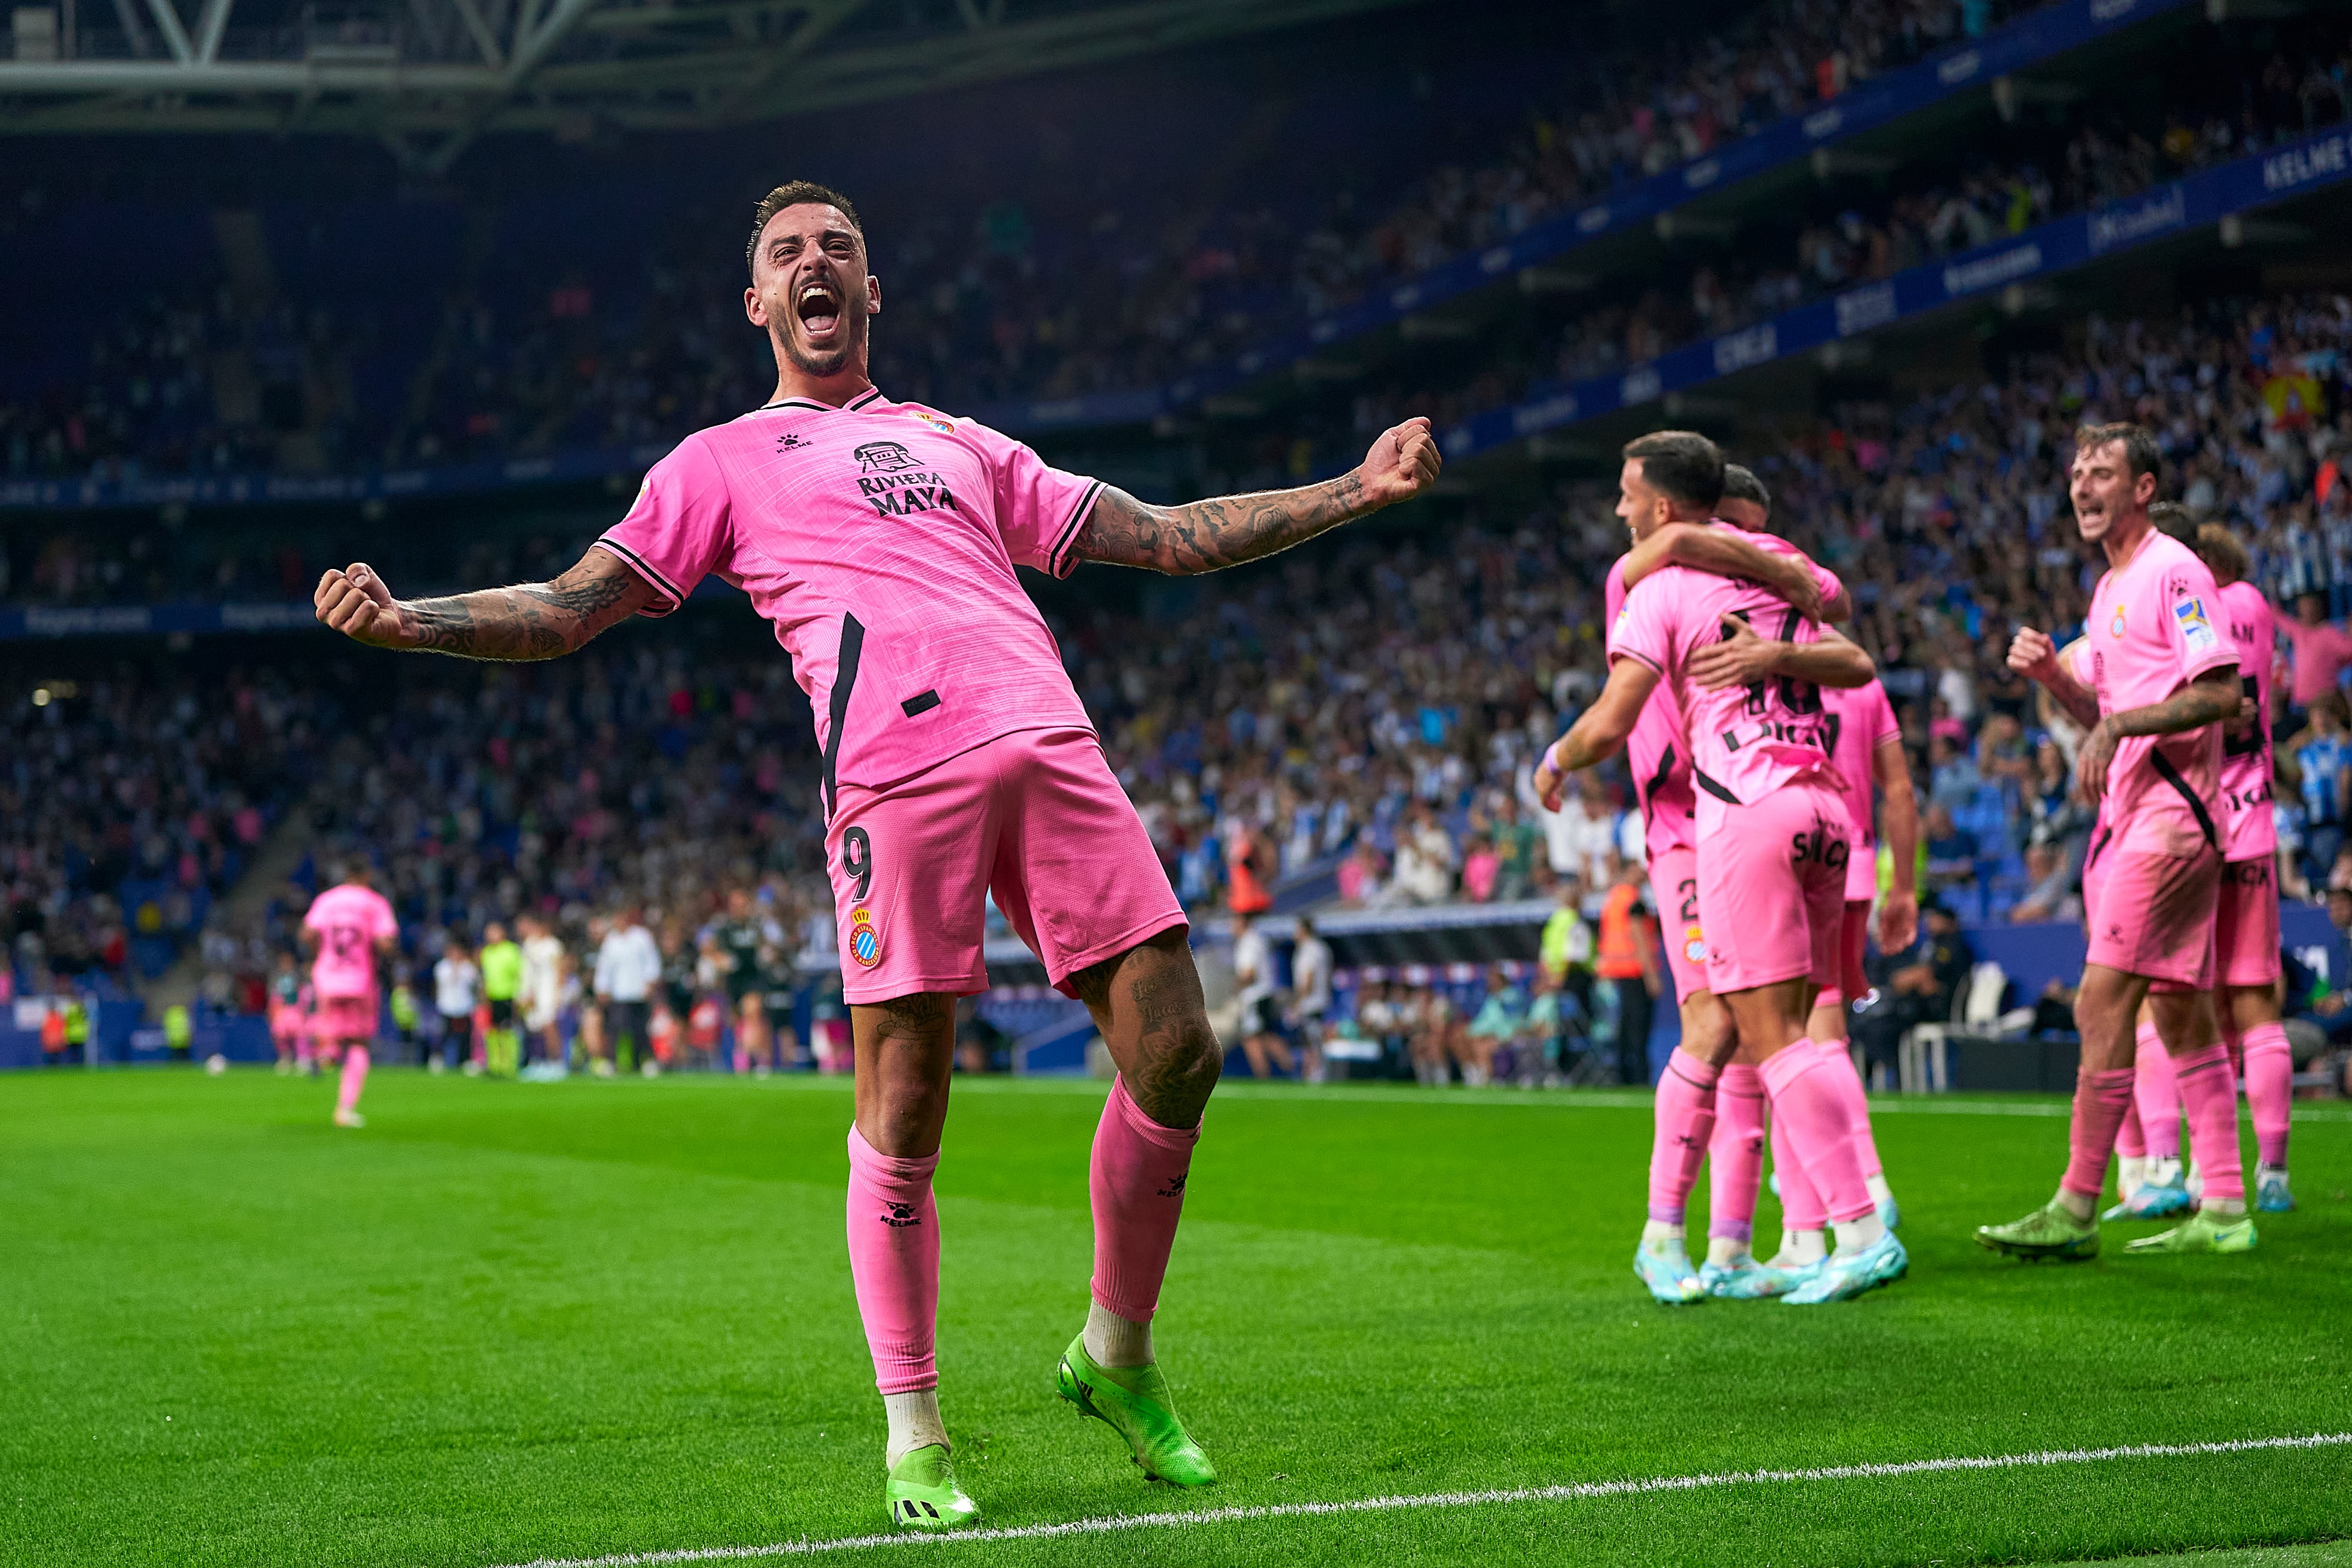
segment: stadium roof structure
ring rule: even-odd
[[[532,131],[584,141],[601,130],[688,130],[760,120],[1067,68],[1422,2],[1418,0],[113,0],[108,15],[92,0],[16,0],[10,57],[0,58],[0,134],[259,132],[362,135],[382,140],[409,166],[438,172],[486,131]]]

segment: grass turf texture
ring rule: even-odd
[[[10,1564],[469,1564],[863,1535],[879,1530],[882,1423],[841,1243],[847,1086],[801,1079],[518,1085],[380,1071],[363,1133],[331,1129],[331,1082],[150,1071],[0,1078],[0,1559]],[[2344,1430],[2352,1427],[2352,1116],[2325,1106],[2295,1126],[2298,1215],[2262,1218],[2262,1248],[2245,1259],[2121,1259],[2119,1225],[2095,1264],[2027,1268],[1979,1251],[1968,1230],[2041,1202],[2061,1166],[2066,1124],[2055,1102],[1887,1106],[1878,1137],[1905,1207],[1911,1280],[1846,1308],[1652,1307],[1629,1273],[1651,1124],[1641,1097],[1237,1088],[1212,1105],[1158,1332],[1183,1411],[1227,1479],[1196,1495],[1144,1484],[1108,1433],[1051,1397],[1053,1360],[1084,1316],[1089,1253],[1085,1161],[1099,1084],[960,1082],[941,1168],[943,1406],[966,1481],[994,1526],[1138,1512]],[[2045,1563],[2340,1538],[2352,1516],[2352,1448],[1159,1528],[1057,1539],[875,1548],[856,1555],[930,1563]],[[2315,1546],[2252,1563],[2336,1563],[2341,1551]]]

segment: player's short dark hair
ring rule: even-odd
[[[763,197],[756,206],[751,235],[746,246],[747,269],[756,272],[757,245],[767,223],[780,211],[796,204],[828,204],[837,208],[862,239],[862,223],[849,199],[830,187],[810,181],[792,181],[775,187]]]
[[[2196,527],[2192,548],[2214,572],[2217,578],[2228,582],[2244,581],[2253,574],[2251,554],[2243,542],[2234,531],[2220,522],[2207,521]]]
[[[2126,421],[2084,426],[2076,434],[2077,451],[2088,451],[2117,441],[2124,444],[2128,475],[2135,479],[2142,475],[2161,477],[2162,455],[2154,432],[2145,425]]]
[[[2147,509],[2151,523],[2158,531],[2195,551],[2199,549],[2198,528],[2189,510],[2180,503],[2170,501],[2158,501]]]
[[[1770,491],[1753,471],[1743,465],[1727,463],[1723,471],[1723,487],[1721,498],[1744,500],[1762,507],[1769,516],[1771,507]]]
[[[1712,508],[1725,494],[1725,464],[1720,449],[1711,439],[1694,432],[1667,430],[1651,433],[1624,444],[1622,458],[1641,461],[1644,482],[1676,502]]]

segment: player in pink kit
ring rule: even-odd
[[[2272,676],[2276,647],[2275,616],[2266,597],[2249,580],[2252,562],[2244,544],[2224,525],[2209,521],[2198,527],[2195,549],[2217,580],[2221,621],[2238,656],[2242,692],[2253,707],[2224,731],[2218,804],[2225,862],[2215,921],[2219,993],[2216,999],[2222,1039],[2242,1069],[2257,1141],[2256,1209],[2285,1212],[2294,1207],[2286,1171],[2294,1061],[2278,1006],[2281,955],[2271,736]]]
[[[1651,1166],[1649,1237],[1636,1270],[1658,1301],[1682,1305],[1708,1295],[1752,1298],[1783,1293],[1799,1282],[1793,1270],[1771,1270],[1756,1264],[1749,1249],[1765,1134],[1764,1095],[1757,1066],[1743,1054],[1728,1012],[1707,987],[1706,938],[1699,910],[1695,826],[1696,802],[1685,716],[1675,690],[1662,683],[1643,704],[1625,748],[1643,814],[1654,904],[1660,911],[1682,1023],[1682,1042],[1659,1079]],[[1714,519],[1700,508],[1691,520],[1628,517],[1636,536],[1631,551],[1613,564],[1603,586],[1606,625],[1616,626],[1628,586],[1669,563],[1764,583],[1809,612],[1841,620],[1852,608],[1836,579],[1762,528],[1769,519],[1769,493],[1748,469],[1727,464]],[[1702,1157],[1709,1162],[1712,1197],[1706,1263],[1693,1270],[1683,1235],[1683,1214]]]
[[[2205,1208],[2177,1230],[2133,1243],[2127,1250],[2243,1250],[2254,1244],[2238,1159],[2234,1083],[2206,993],[2215,982],[2213,925],[2223,858],[2211,803],[2218,796],[2222,726],[2237,718],[2241,698],[2235,647],[2218,623],[2219,594],[2211,573],[2189,549],[2156,531],[2149,517],[2162,456],[2152,434],[2137,424],[2103,424],[2079,433],[2069,486],[2083,538],[2101,544],[2110,565],[2094,591],[2086,632],[2094,686],[2082,685],[2041,631],[2021,627],[2009,652],[2010,666],[2039,683],[2088,730],[2076,760],[2076,790],[2103,812],[2084,875],[2088,952],[2074,1012],[2082,1044],[2067,1168],[2054,1197],[2021,1220],[1977,1229],[1979,1244],[2012,1257],[2083,1260],[2098,1251],[2097,1198],[2133,1092],[2137,1010],[2147,999],[2179,1078],[2195,1145],[2231,1151],[2209,1175]]]
[[[1826,1197],[1839,1247],[1815,1275],[1780,1299],[1794,1305],[1848,1299],[1901,1276],[1908,1263],[1900,1242],[1878,1219],[1860,1168],[1845,1107],[1804,1035],[1814,988],[1833,979],[1851,831],[1817,683],[1856,685],[1874,674],[1868,656],[1758,583],[1673,567],[1645,578],[1630,591],[1611,635],[1611,675],[1599,700],[1548,753],[1536,779],[1539,793],[1555,799],[1566,774],[1595,764],[1623,743],[1653,690],[1663,681],[1676,690],[1687,716],[1696,805],[1698,906],[1707,939],[1707,988],[1728,1009],[1744,1051],[1757,1061],[1767,1101],[1788,1124],[1798,1158]],[[1643,535],[1685,508],[1712,509],[1723,492],[1723,461],[1711,442],[1688,433],[1663,432],[1629,443],[1621,476],[1621,513]],[[1706,686],[1724,655],[1710,651],[1758,638],[1757,624],[1787,643],[1784,674],[1751,685]],[[1645,1258],[1655,1238],[1646,1230],[1635,1271],[1646,1280]]]
[[[304,939],[313,951],[312,987],[317,1002],[311,1029],[318,1042],[341,1046],[341,1061],[338,1103],[332,1119],[336,1126],[354,1128],[365,1125],[357,1107],[370,1067],[369,1045],[376,1034],[380,1003],[375,963],[395,951],[398,925],[390,903],[369,884],[366,864],[355,860],[345,870],[340,883],[319,894],[303,919]]]
[[[795,182],[760,202],[747,254],[746,316],[767,334],[780,374],[769,405],[690,436],[651,471],[631,513],[554,582],[402,602],[363,565],[325,575],[316,596],[320,618],[365,643],[506,660],[555,657],[632,614],[668,614],[709,575],[740,586],[774,626],[814,714],[856,1076],[846,1221],[852,1275],[888,1425],[885,1498],[894,1524],[931,1531],[971,1522],[978,1510],[956,1480],[938,1403],[934,1344],[940,1250],[932,1184],[948,1103],[958,998],[985,989],[984,903],[991,895],[1063,990],[1086,1001],[1119,1071],[1095,1134],[1090,1174],[1096,1259],[1087,1321],[1055,1368],[1059,1395],[1116,1429],[1147,1475],[1190,1486],[1213,1481],[1215,1470],[1178,1419],[1150,1334],[1202,1115],[1222,1061],[1190,953],[1185,917],[1014,567],[1066,576],[1083,559],[1192,574],[1261,558],[1426,489],[1441,465],[1425,419],[1386,431],[1357,470],[1318,486],[1162,507],[1047,465],[1025,445],[945,412],[888,401],[868,380],[868,326],[884,300],[855,210],[832,190]]]

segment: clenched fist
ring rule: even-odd
[[[326,570],[313,596],[316,619],[363,645],[396,649],[413,648],[419,644],[412,619],[405,615],[378,575],[364,563],[354,563],[346,569]]]
[[[1407,500],[1423,492],[1437,479],[1443,461],[1428,418],[1413,417],[1382,433],[1374,442],[1359,471],[1365,501],[1375,507]]]

